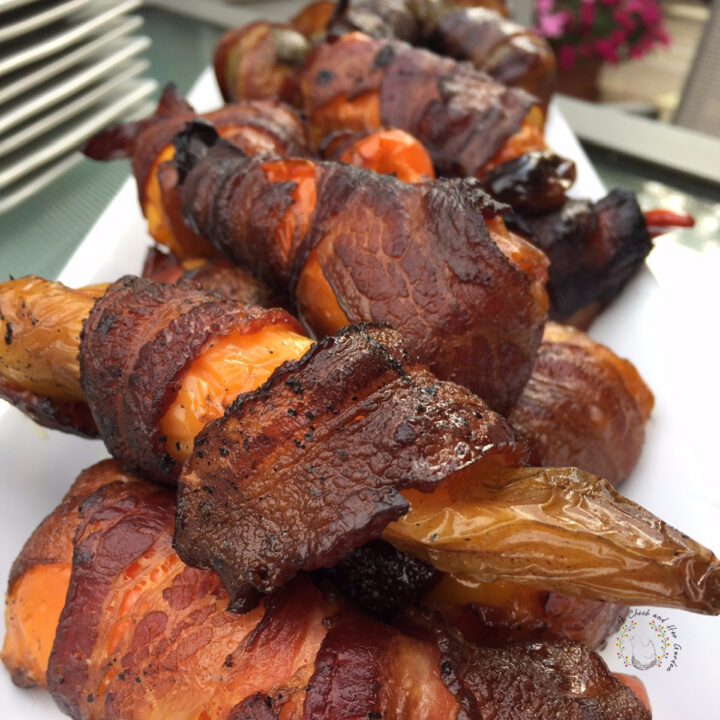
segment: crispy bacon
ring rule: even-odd
[[[261,594],[275,590],[300,571],[332,565],[360,545],[379,536],[388,522],[407,511],[408,505],[398,490],[407,486],[428,490],[452,473],[480,461],[513,466],[523,460],[524,449],[508,425],[476,397],[459,386],[436,381],[406,347],[400,335],[390,329],[352,328],[316,344],[299,362],[283,364],[262,388],[240,397],[222,418],[208,424],[195,441],[195,448],[180,477],[175,546],[188,564],[217,570],[229,591],[233,608],[243,612],[254,606]]]
[[[178,94],[174,84],[168,84],[164,89],[155,114],[143,120],[111,127],[92,137],[87,143],[84,149],[85,154],[95,160],[112,160],[120,158],[130,158],[137,183],[141,207],[145,205],[146,193],[151,172],[155,169],[158,157],[165,148],[172,144],[172,138],[187,123],[198,118],[198,114],[190,104]],[[230,104],[203,116],[221,132],[227,133],[245,152],[273,152],[277,154],[299,155],[307,151],[303,128],[294,112],[284,104],[269,101],[254,101],[238,104]],[[256,132],[245,135],[245,128]]]
[[[478,718],[482,720],[493,720],[501,718],[531,718],[541,720],[555,718],[575,718],[585,720],[598,717],[615,720],[650,720],[650,713],[641,701],[610,673],[601,659],[582,645],[568,641],[510,644],[496,649],[472,645],[436,618],[411,610],[401,625],[403,630],[435,644],[442,655],[440,660],[444,683],[450,689],[461,708],[457,718]]]
[[[73,545],[79,507],[85,499],[101,486],[111,483],[134,483],[139,486],[138,481],[123,473],[114,461],[108,460],[99,463],[80,474],[59,505],[40,525],[28,540],[13,564],[9,575],[5,615],[6,621],[6,633],[2,650],[2,659],[15,684],[22,687],[38,685],[45,687],[45,674],[57,624],[63,607],[71,568]]]
[[[97,427],[90,411],[86,403],[82,401],[59,401],[47,396],[43,396],[23,388],[4,377],[0,376],[0,397],[13,405],[41,426],[89,438],[99,437]]]
[[[478,70],[485,72],[499,82],[512,87],[519,87],[538,97],[546,108],[555,86],[556,65],[553,52],[546,40],[533,32],[507,19],[502,3],[484,2],[460,2],[429,0],[356,0],[340,3],[329,25],[329,32],[336,34],[356,30],[375,38],[391,38],[426,47],[440,54],[462,61],[469,61]]]
[[[253,613],[241,617],[226,611],[227,599],[216,575],[184,566],[172,550],[171,533],[174,504],[173,493],[141,482],[105,485],[82,505],[66,602],[60,618],[47,673],[48,688],[61,709],[76,718],[141,719],[160,716],[187,719],[225,717],[246,700],[259,694],[289,708],[296,706],[300,718],[305,687],[314,667],[314,660],[326,631],[322,618],[338,610],[335,601],[323,598],[306,579],[298,580]],[[78,523],[77,514],[65,513],[62,520],[72,528]]]
[[[289,306],[289,301],[275,293],[265,284],[241,268],[222,258],[192,258],[183,260],[169,253],[161,252],[156,246],[148,249],[144,263],[142,276],[157,282],[176,284],[181,281],[192,283],[202,289],[243,304],[268,308]]]
[[[575,329],[548,323],[530,378],[519,400],[507,417],[528,438],[531,448],[531,463],[547,467],[576,466],[606,479],[616,487],[628,476],[638,460],[644,439],[644,427],[653,404],[653,396],[632,364]]]
[[[234,548],[231,528],[222,528],[226,518],[201,529],[210,540],[208,553],[242,568],[228,581],[248,595],[239,602],[250,605],[254,594],[294,575],[299,569],[324,566],[378,535],[445,571],[487,579],[503,578],[554,591],[580,594],[593,599],[683,607],[718,614],[718,562],[711,552],[613,492],[608,483],[574,468],[517,468],[526,459],[523,445],[487,412],[483,403],[462,388],[436,379],[410,353],[406,356],[392,331],[352,329],[311,349],[311,340],[289,330],[287,315],[268,327],[268,312],[257,313],[192,289],[154,284],[130,278],[115,285],[91,313],[89,296],[81,304],[89,314],[79,363],[76,344],[65,345],[53,356],[82,396],[80,375],[101,432],[126,466],[141,465],[157,480],[174,482],[172,470],[194,453],[185,470],[208,477],[198,490],[212,496],[213,473],[239,508],[240,524],[256,542]],[[338,419],[315,393],[312,415],[291,423],[263,400],[274,387],[281,400],[301,382],[308,367],[344,402]],[[310,543],[295,502],[307,488],[297,474],[275,488],[278,467],[300,456],[315,477],[309,484],[315,533],[326,523],[331,530],[315,544]],[[243,514],[241,484],[247,480],[249,489],[274,507],[291,508],[286,532],[279,538],[267,511]],[[340,362],[334,369],[317,362],[334,347],[350,346],[354,336],[366,350],[347,366]],[[353,453],[347,469],[323,438],[347,440]],[[250,467],[243,443],[231,445],[236,434],[253,443],[260,462]],[[199,504],[194,529],[213,508],[213,500]],[[374,488],[363,488],[364,468],[369,464],[375,474]],[[337,478],[323,505],[322,477]],[[390,348],[372,338],[374,332],[389,332]],[[186,326],[191,329],[189,344],[174,341]],[[291,546],[283,558],[272,555],[285,542]],[[222,423],[212,423],[239,396]],[[259,421],[238,429],[239,416]],[[408,359],[408,368],[385,362]],[[298,381],[286,374],[293,369],[302,373]],[[383,381],[366,387],[362,378]],[[240,377],[227,377],[238,364]],[[199,442],[213,450],[207,458]],[[373,446],[383,451],[368,459]],[[366,394],[352,395],[354,384]],[[313,428],[315,415],[325,422]],[[277,390],[285,377],[290,385]],[[247,331],[254,321],[259,332]]]
[[[47,685],[59,707],[78,720],[142,720],[157,717],[191,720],[212,718],[309,720],[345,718],[393,717],[399,720],[431,720],[458,716],[509,720],[518,716],[513,708],[497,707],[506,687],[523,688],[532,680],[538,687],[519,698],[520,717],[553,718],[579,704],[592,709],[594,719],[617,720],[616,706],[638,720],[648,717],[633,694],[610,675],[600,659],[575,644],[512,645],[501,651],[477,648],[426,616],[409,616],[404,622],[410,634],[367,618],[337,597],[322,593],[302,576],[251,613],[241,616],[225,611],[227,598],[215,573],[185,567],[171,548],[171,529],[174,501],[172,492],[124,476],[113,462],[108,462],[87,471],[71,490],[64,504],[39,528],[16,563],[10,598],[25,573],[58,560],[73,568],[59,588],[67,591],[47,669]],[[31,635],[39,620],[38,614],[21,618],[19,628]],[[27,657],[16,657],[16,678],[26,677]],[[531,702],[537,695],[556,715],[544,714]],[[478,712],[464,716],[461,707],[472,703]],[[36,600],[45,592],[39,585],[31,597]],[[2,660],[8,663],[7,640]]]
[[[625,284],[639,268],[652,247],[645,220],[634,195],[618,188],[596,203],[588,200],[569,199],[556,211],[538,215],[524,213],[518,225],[509,223],[510,227],[525,233],[550,259],[548,291],[551,304],[551,317],[560,322],[570,322],[581,327],[590,323],[586,311],[596,312],[615,298]],[[581,323],[573,321],[574,315]]]
[[[178,391],[184,371],[190,363],[214,342],[232,332],[251,333],[271,324],[301,332],[299,325],[287,312],[279,309],[265,310],[236,303],[187,285],[173,286],[128,276],[115,282],[96,303],[84,325],[79,354],[82,387],[102,437],[111,453],[127,468],[157,482],[174,484],[181,465],[167,452],[159,423]]]
[[[384,620],[391,620],[395,614],[407,607],[415,604],[435,585],[441,580],[442,575],[430,565],[410,555],[401,552],[382,540],[375,540],[355,549],[350,555],[332,567],[318,572],[318,576],[329,579],[349,598],[374,617]]]
[[[504,209],[479,190],[475,180],[433,181],[417,187],[358,168],[332,163],[288,160],[282,167],[292,171],[293,163],[309,175],[315,194],[315,204],[291,225],[291,234],[282,234],[295,208],[296,182],[272,182],[265,171],[267,158],[251,158],[213,135],[211,129],[195,127],[178,137],[176,160],[181,172],[181,196],[186,220],[224,254],[276,288],[286,286],[295,294],[303,270],[313,262],[319,264],[318,282],[324,282],[343,319],[320,331],[335,331],[348,322],[389,322],[416,344],[422,357],[439,377],[464,384],[498,410],[509,408],[526,382],[544,324],[544,257],[529,247],[487,227],[504,227],[499,215]]]

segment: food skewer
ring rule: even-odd
[[[194,415],[201,421],[217,417],[200,432],[180,475],[177,546],[185,559],[220,572],[235,608],[244,611],[302,570],[328,565],[383,532],[386,540],[447,570],[489,579],[503,578],[598,599],[663,604],[714,613],[720,612],[720,566],[711,553],[612,491],[607,483],[576,469],[509,469],[523,463],[524,448],[506,423],[466,390],[436,380],[415,360],[396,332],[356,328],[312,346],[301,359],[278,367],[265,385],[233,402],[235,394],[222,382]],[[208,352],[213,353],[216,373],[223,376],[220,339],[236,326],[258,330],[270,322],[292,331],[294,324],[279,311],[229,310],[230,304],[191,288],[154,284],[128,278],[114,284],[90,310],[80,349],[83,388],[104,440],[126,467],[142,468],[147,476],[172,482],[189,450],[194,424],[188,424],[187,436],[169,434],[162,423],[193,373],[181,372]],[[310,343],[299,336],[281,359],[301,356]],[[34,328],[27,316],[13,330],[14,343],[22,347],[24,330]],[[64,366],[77,353],[65,346]],[[305,498],[302,515],[296,513],[298,496]],[[181,354],[173,338],[184,337]],[[163,368],[163,377],[155,377],[154,368]],[[270,375],[265,365],[259,381]]]
[[[597,203],[581,200],[563,200],[568,183],[557,182],[557,175],[566,175],[566,170],[551,169],[564,161],[537,153],[527,153],[487,175],[482,186],[495,197],[514,206],[515,214],[505,217],[514,233],[520,234],[545,252],[551,261],[548,284],[550,317],[585,328],[601,309],[609,303],[641,265],[652,245],[646,221],[633,195],[616,189]],[[173,134],[182,122],[200,117],[168,86],[154,116],[139,123],[116,127],[101,133],[88,144],[87,153],[96,159],[132,155],[141,206],[148,220],[148,230],[154,239],[184,259],[212,256],[218,251],[186,226],[182,219],[171,160]],[[424,182],[435,174],[427,152],[417,140],[399,129],[384,129],[359,133],[344,131],[331,134],[320,149],[324,159],[338,160],[392,175],[403,181]],[[248,103],[225,108],[204,117],[219,120],[218,133],[251,154],[270,150],[278,156],[309,152],[302,139],[303,128],[289,110],[277,104]],[[673,226],[687,226],[692,218],[658,210],[649,212],[653,237]],[[275,287],[279,304],[289,304],[282,296],[287,288]],[[340,326],[336,324],[318,330],[331,332]],[[277,116],[270,121],[269,110]]]

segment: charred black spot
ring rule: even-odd
[[[394,48],[390,45],[385,45],[376,55],[374,59],[374,66],[379,68],[387,66],[392,60],[395,54]]]
[[[397,427],[397,428],[394,434],[394,438],[395,442],[405,445],[413,441],[416,435],[415,431],[411,426],[404,422]]]
[[[294,378],[289,378],[291,379],[286,380],[285,384],[294,394],[299,395],[302,391],[302,383],[298,380]]]
[[[118,318],[117,314],[112,313],[104,312],[97,325],[97,332],[102,335],[106,334],[112,329],[114,324]]]
[[[325,85],[332,81],[335,77],[333,72],[326,69],[322,69],[316,74],[315,79],[315,84],[320,86]]]

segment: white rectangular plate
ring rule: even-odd
[[[61,3],[39,3],[3,19],[4,21],[0,27],[0,42],[14,39],[64,18],[87,4],[91,0],[69,0]]]
[[[0,79],[0,106],[4,106],[8,101],[20,95],[57,76],[81,62],[101,57],[106,50],[108,45],[119,38],[132,32],[142,25],[142,18],[135,16],[130,16],[113,22],[98,35],[78,44],[71,49],[61,53],[55,57],[34,63]]]
[[[714,245],[701,252],[683,246],[674,234],[659,239],[646,267],[611,308],[592,326],[593,335],[636,364],[656,394],[656,406],[649,424],[646,447],[639,466],[622,490],[636,500],[716,551],[720,551],[720,480],[716,462],[717,409],[720,405],[720,384],[717,380],[717,321],[714,315],[720,304],[720,294],[715,283],[720,274],[720,250]],[[57,503],[80,470],[106,455],[101,444],[42,430],[11,407],[0,418],[0,453],[5,501],[0,509],[0,578],[7,577],[10,564],[36,525]],[[642,671],[627,668],[617,654],[616,637],[611,637],[604,655],[612,670],[637,674],[647,686],[656,720],[717,717],[717,661],[720,656],[720,620],[678,611],[659,610],[657,624],[672,641],[670,655],[661,666]],[[126,272],[139,273],[148,241],[137,205],[134,183],[127,182],[62,273],[61,280],[72,286],[115,279]],[[0,671],[0,704],[6,717],[31,717],[46,720],[63,717],[44,692],[15,689],[6,673]],[[550,137],[555,149],[576,159],[584,192],[597,197],[603,188],[561,116],[553,113]],[[209,109],[217,103],[210,74],[204,74],[191,96],[198,109]],[[637,616],[638,626],[633,632],[640,640],[650,616]]]
[[[108,2],[94,3],[69,20],[43,28],[26,37],[10,43],[3,47],[3,52],[0,56],[0,76],[11,72],[68,48],[88,37],[118,17],[135,9],[142,0],[125,0],[119,3]]]

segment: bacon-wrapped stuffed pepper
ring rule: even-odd
[[[295,54],[289,64],[278,63],[294,73],[315,144],[319,145],[328,134],[340,130],[363,131],[386,127],[395,127],[410,132],[426,146],[440,175],[483,177],[500,165],[531,151],[547,151],[541,132],[545,116],[536,99],[520,90],[507,88],[471,66],[394,39],[376,39],[359,32],[352,32],[331,41],[319,42],[309,53],[306,47],[302,68]],[[238,84],[238,77],[253,76],[253,63],[264,61],[272,68],[278,60],[274,53],[257,55],[251,49],[259,30],[254,25],[233,32],[222,40],[216,52],[215,61],[219,84],[226,98],[258,96],[246,89],[237,94],[227,89]],[[569,169],[547,164],[546,172],[555,175],[559,185],[572,183],[572,163]],[[266,24],[265,34],[281,47],[285,35]],[[273,86],[265,84],[259,97],[275,97]],[[288,36],[287,44],[296,47]]]
[[[221,139],[209,127],[195,126],[179,135],[176,161],[180,171],[180,195],[187,223],[225,255],[274,287],[289,288],[304,320],[318,335],[332,333],[352,321],[388,322],[415,342],[424,360],[439,377],[461,383],[477,393],[495,409],[508,409],[516,400],[529,375],[542,332],[546,308],[544,254],[506,231],[501,215],[504,210],[481,191],[473,180],[437,181],[410,186],[393,178],[341,164],[249,156]]]
[[[212,247],[188,229],[184,224],[180,216],[175,188],[176,174],[171,162],[173,154],[172,137],[189,122],[199,117],[194,109],[176,93],[174,86],[168,85],[164,90],[155,114],[146,119],[109,128],[90,139],[85,147],[85,154],[96,160],[130,158],[138,189],[140,207],[148,222],[148,232],[157,241],[182,258],[189,257],[202,257],[214,254]],[[271,152],[280,155],[302,155],[308,152],[303,126],[295,113],[282,103],[270,101],[251,101],[238,104],[228,105],[203,116],[214,125],[220,134],[250,154]]]
[[[598,720],[649,719],[642,703],[609,672],[599,657],[572,642],[516,643],[498,649],[473,646],[438,620],[408,612],[403,622],[405,632],[365,617],[337,595],[319,590],[303,577],[244,616],[226,612],[227,598],[216,574],[184,566],[171,547],[174,495],[125,475],[109,460],[83,472],[62,504],[35,532],[13,567],[9,585],[6,635],[2,658],[18,685],[46,684],[60,708],[78,720],[144,720],[152,718],[235,720],[242,718],[278,718],[308,720],[382,716],[416,720],[482,715],[492,710],[498,720],[532,716],[542,720],[590,709]],[[49,582],[54,590],[46,613],[37,613]],[[508,704],[507,698],[529,685],[534,689]]]
[[[461,3],[444,0],[398,0],[388,3],[383,0],[352,0],[340,3],[329,27],[330,32],[357,30],[374,37],[399,39],[415,45],[424,46],[440,54],[470,63],[496,80],[508,86],[521,88],[538,98],[546,109],[555,87],[556,64],[553,52],[546,40],[535,33],[509,20],[487,3]]]
[[[229,31],[219,42],[215,52],[215,71],[225,100],[234,101],[250,98],[277,97],[291,103],[300,102],[298,76],[304,57],[313,42],[322,41],[323,37],[358,31],[375,38],[395,39],[426,48],[457,60],[466,61],[505,85],[521,88],[536,96],[546,108],[555,86],[556,65],[553,52],[545,39],[507,19],[502,3],[484,2],[456,2],[445,0],[355,0],[351,2],[315,2],[304,9],[287,26],[260,21]]]
[[[315,141],[338,129],[368,130],[383,126],[398,127],[417,137],[427,148],[440,175],[481,177],[493,167],[528,151],[546,149],[541,130],[543,114],[532,97],[520,91],[506,88],[468,66],[394,40],[379,40],[354,32],[315,46],[306,60],[301,77],[303,102]]]
[[[524,461],[525,448],[508,424],[465,388],[435,379],[398,333],[381,327],[352,328],[312,346],[301,358],[309,341],[290,332],[287,319],[276,317],[280,337],[272,344],[256,341],[274,315],[230,306],[196,290],[127,278],[113,285],[93,307],[84,329],[81,348],[82,386],[102,434],[124,464],[170,481],[182,462],[176,544],[184,558],[217,570],[226,583],[234,609],[248,611],[261,597],[291,579],[297,572],[329,565],[378,535],[445,571],[485,578],[505,578],[540,588],[613,601],[678,606],[710,613],[720,612],[720,565],[712,553],[613,492],[606,482],[574,469],[515,468]],[[77,353],[61,347],[59,360],[66,364]],[[270,374],[266,384],[234,400],[235,394],[254,387]],[[178,331],[190,329],[189,339],[180,346]],[[193,440],[198,427],[214,416]],[[300,359],[279,365],[288,356]]]

